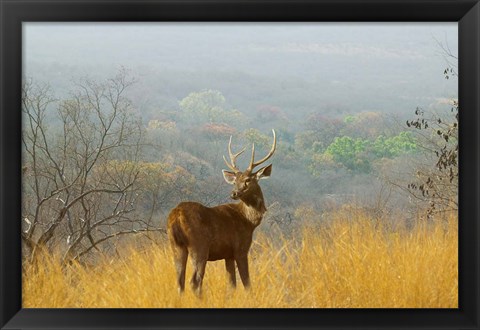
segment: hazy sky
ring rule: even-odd
[[[452,50],[457,51],[457,23],[351,23],[347,24],[331,23],[199,23],[125,23],[121,24],[91,23],[25,23],[24,28],[25,52],[27,65],[31,60],[65,62],[70,63],[74,59],[84,63],[108,62],[114,64],[134,63],[139,64],[143,61],[167,58],[177,64],[183,65],[182,60],[186,58],[192,60],[199,57],[204,59],[219,51],[231,54],[237,52],[266,53],[272,55],[279,53],[295,53],[383,59],[425,60],[435,58],[438,51],[435,40],[448,43]]]
[[[129,68],[140,78],[155,75],[169,77],[174,85],[176,73],[196,74],[195,79],[202,81],[191,88],[213,88],[221,90],[223,86],[237,79],[239,85],[252,84],[259,79],[275,81],[294,81],[297,85],[322,84],[324,93],[336,98],[352,91],[352,97],[364,97],[371,101],[380,94],[386,98],[382,104],[387,104],[392,97],[407,99],[413,104],[422,98],[431,99],[456,96],[456,85],[445,81],[442,74],[446,64],[439,42],[449,47],[455,56],[458,48],[457,23],[226,23],[25,23],[23,28],[24,36],[24,73],[35,78],[48,80],[54,86],[61,86],[60,81],[81,74],[106,74],[122,66]],[[215,81],[212,73],[224,75]],[[179,97],[188,90],[182,90],[177,93]],[[172,87],[173,95],[178,91]]]

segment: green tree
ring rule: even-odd
[[[411,132],[405,131],[397,135],[392,137],[388,138],[382,135],[378,136],[375,140],[373,144],[373,152],[377,158],[391,158],[398,157],[399,155],[411,152],[418,150],[417,149],[416,141]]]
[[[332,159],[337,163],[341,164],[350,170],[361,172],[368,172],[372,169],[368,155],[368,150],[371,143],[370,141],[363,139],[354,139],[347,136],[342,137],[336,137],[332,143],[326,149],[325,153],[332,156]]]

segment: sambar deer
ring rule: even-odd
[[[226,164],[231,171],[222,170],[225,181],[234,186],[230,197],[240,202],[220,205],[213,207],[208,207],[196,202],[182,202],[171,211],[168,217],[168,234],[173,253],[177,277],[178,289],[180,293],[184,291],[187,259],[189,254],[194,270],[191,280],[192,289],[200,295],[207,261],[214,261],[224,259],[229,281],[232,286],[236,287],[235,261],[242,281],[245,288],[249,288],[250,284],[248,264],[248,254],[251,244],[254,230],[260,224],[266,209],[264,198],[258,182],[261,178],[266,178],[270,176],[272,169],[272,165],[265,166],[254,172],[254,168],[268,160],[274,154],[276,147],[276,137],[273,129],[273,144],[268,154],[259,161],[255,161],[255,147],[253,143],[251,158],[248,168],[243,172],[237,167],[236,162],[237,157],[244,152],[246,148],[235,154],[231,150],[232,136],[229,141],[228,146],[230,161],[223,157]]]

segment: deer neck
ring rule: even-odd
[[[246,219],[256,227],[260,224],[264,214],[267,211],[264,200],[263,195],[260,189],[258,191],[243,198],[239,204],[240,209]]]

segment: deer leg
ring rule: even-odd
[[[225,259],[225,262],[226,270],[228,274],[229,282],[231,285],[231,286],[235,288],[236,286],[236,280],[235,267],[235,263],[234,259]]]
[[[174,255],[174,260],[177,276],[178,293],[183,293],[185,286],[185,282],[186,266],[188,255],[188,251],[186,247],[182,247],[177,246],[173,247]]]
[[[236,260],[237,266],[239,271],[240,277],[245,288],[248,289],[250,286],[250,282],[248,264],[248,259],[247,255],[236,258]]]
[[[207,261],[207,257],[202,254],[202,255],[197,254],[192,256],[192,260],[194,269],[194,272],[191,279],[191,284],[192,288],[196,293],[199,296],[201,296],[201,292],[203,280],[204,275]]]

